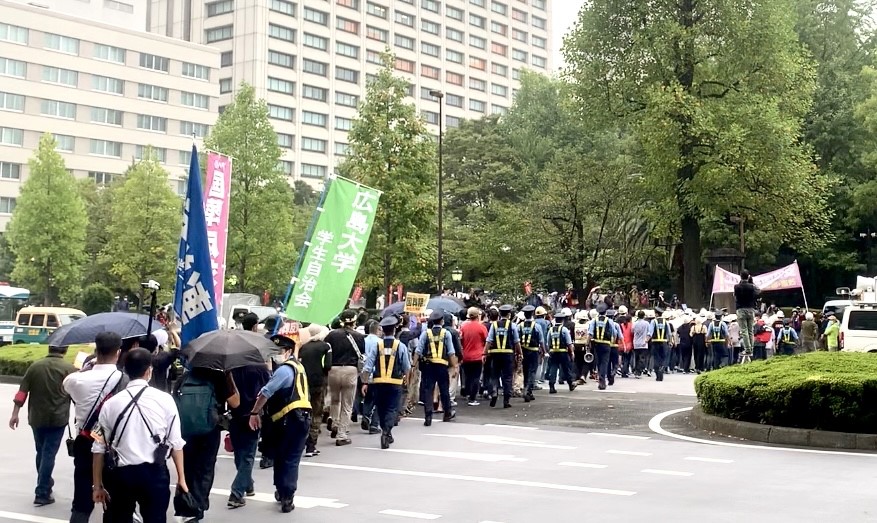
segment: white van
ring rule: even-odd
[[[877,293],[872,285],[868,287],[857,289],[851,293],[853,298],[850,305],[844,310],[840,324],[839,345],[840,350],[848,352],[877,352]]]

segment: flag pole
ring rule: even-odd
[[[809,312],[809,307],[807,303],[806,293],[803,284],[803,278],[801,277],[800,270],[797,260],[793,260],[796,267],[796,272],[798,273],[798,277],[801,284],[800,289],[801,287],[804,302],[805,306],[805,312]]]
[[[297,281],[297,277],[311,243],[315,228],[320,215],[323,211],[323,207],[332,181],[336,178],[336,175],[329,175],[326,179],[324,185],[318,204],[312,216],[311,222],[306,233],[305,240],[300,249],[298,258],[294,267],[293,274],[289,282],[285,297],[281,304],[282,312],[286,311],[291,296]],[[276,322],[273,334],[277,333],[279,329],[280,323]]]

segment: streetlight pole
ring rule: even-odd
[[[439,107],[439,126],[438,149],[438,212],[437,235],[437,293],[441,294],[443,290],[443,189],[443,101],[444,93],[438,90],[431,90],[428,94],[438,99]]]

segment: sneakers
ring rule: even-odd
[[[388,449],[390,446],[389,435],[387,434],[382,434],[381,437],[380,441],[380,445],[381,449]]]
[[[491,396],[490,401],[490,407],[495,407],[498,399],[498,395],[495,394]]]
[[[361,421],[360,426],[363,431],[369,431],[370,429],[370,419],[364,416],[363,415],[363,419]]]
[[[265,469],[272,468],[274,464],[274,460],[269,458],[263,457],[262,457],[259,464],[260,469]]]
[[[470,401],[466,404],[469,406],[479,406],[480,404],[480,402],[476,401],[472,400],[474,401]]]
[[[528,401],[535,401],[535,396],[531,393],[533,392],[529,392],[526,397],[526,398],[524,399],[529,398]]]
[[[601,377],[599,380],[598,389],[601,390],[605,390],[607,387],[606,381],[605,379]]]
[[[253,487],[245,492],[245,496],[248,497],[254,497],[255,495],[255,491]],[[319,453],[319,451],[316,452]]]
[[[577,387],[577,384],[575,383],[570,383],[569,386],[569,390],[570,392],[574,391]]]
[[[451,400],[451,402],[450,402],[452,407],[456,407],[457,406],[457,402],[455,400]]]
[[[334,424],[334,420],[330,417],[327,418],[326,426],[327,424],[327,429],[330,433],[334,430],[335,430]]]
[[[449,422],[453,421],[456,417],[456,413],[457,412],[453,411],[450,413],[445,413],[443,417],[443,422]]]
[[[304,457],[310,458],[311,457],[315,457],[319,455],[320,453],[321,452],[314,447],[308,447],[304,453]]]
[[[504,402],[503,407],[505,409],[510,408],[513,406],[508,402]]]
[[[340,446],[338,447],[349,445],[353,442],[348,438],[344,438],[346,439],[337,439],[336,442],[336,446]]]
[[[529,392],[528,394],[524,394],[523,399],[525,403],[529,403],[531,401]]]
[[[378,434],[382,432],[381,431],[379,428],[369,428],[368,431],[369,434],[372,435]]]
[[[338,434],[338,427],[332,427],[334,428],[330,429],[330,436],[332,439],[336,439]]]
[[[425,417],[424,426],[428,427],[431,426],[432,422],[432,413],[428,413],[430,414],[426,414]]]
[[[228,499],[227,504],[228,509],[233,509],[240,508],[246,506],[246,500],[233,494],[231,494]]]

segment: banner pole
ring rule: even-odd
[[[803,278],[801,277],[800,270],[797,260],[795,260],[794,263],[796,267],[796,271],[798,274],[798,278],[801,284],[801,288],[804,302],[805,306],[805,312],[809,312],[809,307],[807,301],[806,294],[805,290],[803,286]]]
[[[334,176],[330,175],[326,179],[318,204],[314,212],[303,243],[299,252],[299,256],[294,267],[293,274],[290,280],[284,299],[281,304],[282,312],[286,311],[291,296],[302,264],[312,240],[312,237],[319,217],[323,210],[323,208],[330,186]],[[279,328],[279,322],[275,324],[274,333],[275,335]]]
[[[712,308],[712,304],[714,295],[715,294],[711,292],[708,308],[708,310],[711,310]]]

